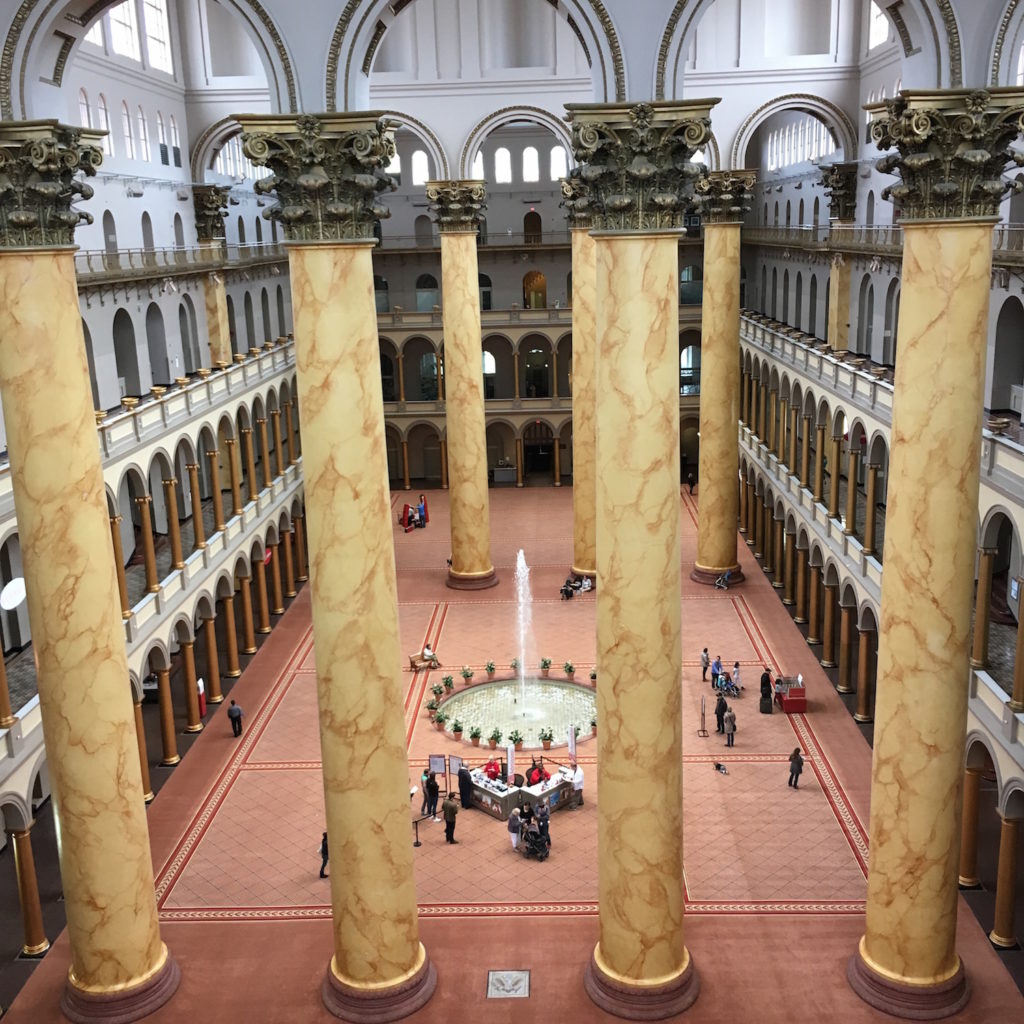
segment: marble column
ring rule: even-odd
[[[184,689],[187,720],[185,732],[190,733],[196,733],[203,730],[203,725],[200,719],[197,686],[197,677],[194,652],[194,641],[190,640],[181,643],[183,685]]]
[[[821,581],[822,571],[820,566],[809,566],[808,601],[809,606],[808,619],[808,629],[807,644],[813,646],[821,645],[821,594],[822,586]]]
[[[157,669],[159,712],[161,730],[162,752],[161,766],[168,767],[178,764],[180,760],[176,744],[176,734],[174,710],[170,682],[170,671],[166,669]]]
[[[242,621],[243,643],[242,653],[249,655],[255,654],[257,649],[255,637],[251,585],[251,577],[240,576],[237,581],[238,589],[242,605]]]
[[[847,973],[854,989],[867,1003],[898,1015],[925,1006],[933,1016],[954,1014],[969,1000],[969,987],[956,947],[957,863],[966,726],[969,648],[986,347],[993,230],[1004,194],[1020,186],[998,186],[1024,115],[1024,89],[1005,88],[994,91],[904,91],[891,104],[871,106],[871,136],[881,150],[898,150],[878,163],[879,170],[898,173],[904,244],[881,605],[878,666],[870,819],[870,862],[864,935]]]
[[[857,706],[853,717],[857,722],[866,723],[872,721],[874,716],[873,711],[874,701],[875,675],[872,670],[876,659],[871,647],[871,637],[875,630],[868,628],[858,628]]]
[[[998,551],[993,548],[981,548],[978,552],[978,568],[974,607],[974,622],[970,663],[972,668],[985,668],[988,663],[988,650],[992,584],[994,561]]]
[[[794,404],[790,409],[789,413],[790,417],[790,436],[788,454],[788,471],[791,476],[797,475],[797,452],[799,440],[799,433],[800,415],[799,408]]]
[[[451,534],[451,562],[446,583],[454,589],[484,589],[498,583],[491,557],[486,431],[481,364],[482,359],[477,250],[477,230],[485,208],[485,189],[482,181],[427,181],[426,194],[440,231],[446,383],[446,434],[448,442]]]
[[[171,569],[184,569],[184,563],[177,503],[177,486],[178,482],[176,478],[163,479],[165,499],[165,508],[171,552]]]
[[[852,675],[852,655],[853,631],[855,627],[856,606],[844,604],[840,606],[840,626],[838,672],[839,677],[836,690],[841,693],[854,693],[854,688],[851,683]]]
[[[292,531],[285,531],[282,536],[284,565],[284,597],[289,598],[295,597],[297,592],[296,587],[292,535]]]
[[[982,886],[978,873],[977,855],[978,849],[979,798],[982,775],[981,769],[967,766],[964,777],[963,804],[958,881],[959,889],[977,889]]]
[[[301,411],[305,492],[311,559],[312,613],[327,831],[332,851],[345,868],[330,873],[334,949],[320,993],[328,1010],[345,1019],[391,1021],[409,1015],[427,1003],[436,985],[436,972],[419,938],[412,846],[409,836],[409,801],[394,555],[372,265],[373,221],[388,213],[373,194],[394,185],[383,170],[395,153],[388,123],[369,115],[348,112],[341,114],[243,117],[246,156],[274,171],[255,188],[276,193],[282,207],[307,211],[305,216],[286,225],[295,323],[297,380]],[[456,286],[478,301],[476,275]],[[476,388],[481,389],[479,326],[477,322]],[[445,310],[459,302],[458,292],[445,292]],[[456,367],[451,385],[454,398],[462,384],[459,373]],[[316,189],[305,189],[312,175],[319,183]],[[446,330],[446,345],[457,345]]]
[[[796,571],[796,592],[794,621],[798,624],[807,624],[807,585],[809,549],[798,547],[796,551],[797,566]]]
[[[198,472],[199,468],[197,464],[190,463],[185,466],[189,476],[189,484],[191,500],[194,541],[194,550],[200,550],[206,547],[205,531],[202,513],[202,503]]]
[[[273,478],[269,444],[269,426],[267,420],[265,417],[256,419],[260,434],[260,458],[263,484],[263,488],[270,489]]]
[[[845,535],[857,535],[857,525],[856,502],[860,452],[851,446],[848,451],[848,463],[845,523],[843,531]]]
[[[1013,683],[1012,693],[1007,705],[1013,713],[1024,711],[1024,627],[1018,622],[1016,638]],[[1024,588],[1024,579],[1017,578],[1020,587]]]
[[[842,436],[833,436],[831,440],[829,460],[829,496],[828,509],[830,518],[839,518],[841,466],[841,456]]]
[[[207,670],[206,683],[206,699],[208,704],[217,704],[222,702],[224,698],[221,690],[221,683],[218,650],[216,635],[216,617],[212,615],[203,619],[203,628]]]
[[[784,590],[783,605],[792,607],[795,603],[795,587],[796,535],[788,532],[785,539],[784,564]]]
[[[731,572],[730,582],[739,582],[743,577],[737,554],[737,544],[738,408],[740,387],[739,306],[741,220],[750,206],[750,195],[757,178],[752,171],[713,172],[700,180],[697,186],[704,226],[704,300],[702,318],[699,473],[700,489],[697,530],[697,552],[691,580],[710,585],[724,572]]]
[[[8,729],[18,721],[18,717],[13,714],[10,698],[8,681],[5,663],[2,651],[0,649],[0,728]]]
[[[270,412],[271,418],[275,471],[275,475],[279,476],[283,475],[285,468],[282,440],[281,421],[281,413],[280,409],[275,409]]]
[[[151,856],[126,659],[123,614],[112,553],[110,526],[82,328],[73,252],[73,230],[82,217],[69,204],[93,191],[74,176],[94,173],[102,159],[99,133],[50,121],[0,122],[0,166],[4,167],[0,204],[0,391],[37,671],[39,702],[55,813],[62,842],[58,845],[71,960],[61,1002],[69,1016],[102,1014],[132,1021],[168,1001],[181,976],[160,936]]]
[[[279,544],[271,543],[267,545],[271,553],[270,567],[271,583],[271,614],[280,615],[284,613],[283,594],[279,548]]]
[[[781,590],[784,586],[784,557],[785,537],[784,530],[785,522],[783,518],[774,520],[774,553],[773,560],[774,578],[772,584],[773,588]]]
[[[989,934],[989,939],[996,948],[1013,949],[1020,948],[1015,933],[1015,915],[1018,835],[1021,820],[1001,814],[1001,825],[996,884],[994,925]]]
[[[229,678],[237,678],[241,673],[237,640],[237,629],[235,619],[233,594],[221,599],[221,614],[224,630],[226,667],[225,676]]]
[[[210,250],[216,262],[224,260],[224,219],[227,213],[229,187],[211,184],[192,185],[196,228],[200,247]],[[203,277],[204,300],[211,362],[213,366],[231,361],[232,357],[229,320],[224,276],[222,270],[213,270]]]
[[[409,464],[409,456],[408,441],[403,438],[400,442],[402,469],[403,490],[411,490],[411,484]]]
[[[211,491],[214,513],[214,532],[222,532],[225,528],[219,466],[219,452],[217,448],[206,451],[211,477]]]
[[[248,502],[256,501],[260,488],[256,471],[254,441],[252,428],[241,428],[242,443],[245,459],[245,470],[248,498]]]
[[[876,538],[876,513],[878,472],[880,467],[876,464],[868,463],[867,471],[865,513],[864,534],[864,546],[863,553],[867,555],[873,555],[877,553],[875,548]]]
[[[284,402],[287,448],[288,465],[293,465],[297,462],[293,414],[293,402]]]
[[[21,950],[21,955],[32,958],[42,956],[50,947],[44,927],[29,825],[25,828],[5,830],[10,846],[13,851],[19,901],[22,913],[24,943]]]
[[[232,512],[234,516],[241,515],[243,509],[239,476],[238,454],[236,448],[236,440],[232,438],[225,438],[224,443],[227,449],[227,457],[229,470],[232,499]],[[219,488],[219,479],[215,485]]]
[[[136,742],[139,758],[143,798],[146,803],[150,803],[154,798],[151,785],[147,746],[142,715],[142,699],[133,697]]]
[[[597,466],[597,343],[595,322],[597,275],[593,238],[590,232],[590,217],[582,213],[570,219],[572,238],[572,575],[595,579],[597,572],[597,482],[595,475]]]
[[[122,516],[119,514],[109,518],[113,554],[122,618],[126,620],[131,618],[132,612],[128,597],[124,555],[120,531]]]
[[[814,487],[812,497],[814,503],[822,502],[824,491],[824,456],[825,436],[826,428],[822,424],[816,427],[816,441],[814,455]]]
[[[810,463],[811,435],[813,416],[804,415],[803,420],[803,430],[801,440],[801,455],[800,486],[805,489],[810,486]]]
[[[296,557],[296,577],[299,582],[304,582],[308,580],[308,563],[306,550],[305,537],[304,515],[296,514],[293,518],[293,527],[295,535]]]
[[[822,656],[819,663],[826,668],[836,667],[835,653],[835,627],[838,584],[824,584],[823,605]]]
[[[142,535],[146,587],[147,593],[156,593],[160,591],[160,584],[158,579],[155,549],[150,508],[152,498],[148,494],[134,499],[139,514],[140,524],[140,531]]]
[[[851,263],[843,253],[835,253],[832,257],[829,278],[828,315],[826,326],[826,340],[834,351],[843,351],[849,348],[851,278]],[[821,182],[829,202],[830,223],[834,226],[853,223],[856,216],[856,201],[858,164],[854,162],[821,164]]]
[[[680,1013],[696,1000],[700,984],[684,940],[682,860],[680,486],[679,471],[678,236],[695,172],[688,157],[710,132],[709,103],[675,102],[628,106],[569,105],[574,150],[584,200],[594,213],[597,282],[596,335],[598,344],[597,467],[597,638],[599,743],[598,861],[599,939],[585,974],[585,991],[600,1008],[631,1019],[655,1019]],[[735,464],[727,486],[735,561]],[[738,357],[734,352],[735,375],[729,408],[735,446]],[[651,175],[626,176],[624,167],[646,167]]]
[[[270,633],[271,629],[269,611],[269,602],[265,562],[261,559],[257,559],[253,564],[254,577],[256,586],[256,613],[257,621],[256,632],[262,635]]]

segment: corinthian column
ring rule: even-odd
[[[596,578],[596,390],[597,348],[595,315],[596,297],[595,241],[592,235],[588,196],[582,182],[576,178],[567,178],[562,183],[563,199],[571,229],[572,247],[572,349],[573,485],[573,552],[572,573],[578,577]]]
[[[829,277],[828,320],[826,326],[826,339],[833,350],[839,351],[849,349],[851,274],[851,263],[839,252],[832,257]],[[857,163],[849,162],[821,166],[822,176],[821,183],[825,190],[830,204],[830,222],[834,225],[853,223],[856,213]]]
[[[313,621],[327,833],[334,852],[344,851],[345,867],[330,874],[333,926],[333,952],[321,993],[329,1011],[347,1019],[389,1021],[409,1015],[428,1001],[436,985],[436,972],[419,938],[411,842],[395,570],[371,255],[374,221],[389,214],[375,196],[394,185],[383,170],[395,153],[389,125],[372,114],[348,114],[242,117],[246,156],[274,172],[256,184],[258,192],[276,192],[279,203],[271,215],[281,219],[288,235],[309,542]],[[480,385],[479,345],[475,372]]]
[[[484,589],[498,583],[491,560],[486,438],[481,363],[482,356],[477,251],[477,231],[484,209],[485,190],[483,181],[429,181],[425,189],[441,234],[441,246],[446,414],[451,505],[451,563],[446,584],[454,589]]]
[[[169,1000],[181,976],[160,937],[143,788],[126,660],[124,631],[80,315],[73,254],[73,231],[83,216],[69,207],[72,201],[93,191],[73,178],[78,172],[93,174],[102,160],[97,133],[48,121],[0,123],[0,393],[6,423],[12,487],[21,543],[47,759],[61,841],[59,851],[71,960],[61,1004],[70,1018],[136,1020]]]
[[[196,228],[200,248],[210,250],[211,263],[221,263],[224,258],[225,233],[224,220],[227,214],[228,187],[214,184],[192,185]],[[226,291],[223,272],[219,269],[213,269],[203,279],[204,299],[207,321],[211,364],[215,367],[220,363],[229,363],[232,358]]]
[[[956,946],[957,884],[979,464],[993,228],[1004,193],[1022,188],[1002,182],[1011,144],[1022,131],[1024,89],[1001,89],[993,91],[903,92],[895,100],[872,106],[871,136],[881,150],[898,150],[880,162],[879,169],[900,174],[901,184],[890,189],[901,206],[904,249],[880,620],[870,825],[871,852],[864,935],[848,969],[851,986],[868,1003],[899,1016],[937,1017],[957,1012],[969,999],[969,988]]]
[[[738,414],[740,379],[739,333],[740,239],[741,221],[748,208],[756,177],[753,171],[714,172],[697,183],[704,224],[704,294],[701,365],[699,480],[700,492],[696,561],[690,577],[700,583],[713,584],[717,577],[728,570],[734,582],[743,578],[737,555]]]
[[[596,257],[596,334],[599,353],[597,389],[597,608],[598,714],[605,726],[599,735],[598,771],[599,940],[585,974],[586,992],[601,1008],[627,1018],[654,1019],[679,1013],[695,1001],[700,985],[683,936],[680,574],[678,380],[678,238],[694,181],[702,172],[689,158],[710,134],[709,102],[569,106],[575,155],[592,204]]]

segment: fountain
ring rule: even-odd
[[[524,736],[524,748],[535,749],[542,745],[540,731],[546,728],[553,732],[555,745],[565,744],[570,724],[579,726],[582,734],[589,734],[589,724],[596,712],[596,696],[592,688],[572,682],[537,678],[526,670],[536,662],[532,639],[532,600],[529,566],[521,549],[517,555],[515,577],[517,604],[517,642],[516,673],[514,678],[475,685],[451,695],[442,705],[451,722],[458,719],[466,730],[479,725],[485,741],[492,727],[501,730],[506,741],[512,730],[517,730]]]

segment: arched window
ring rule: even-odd
[[[102,48],[104,44],[103,35],[103,20],[100,16],[84,36],[83,41],[98,47]]]
[[[512,174],[511,155],[507,148],[501,147],[495,151],[494,159],[495,161],[495,183],[512,183]]]
[[[109,111],[106,99],[102,93],[98,97],[98,119],[97,128],[106,132],[106,134],[103,138],[102,147],[105,155],[113,155],[113,147]]]
[[[122,101],[121,109],[122,127],[122,131],[126,158],[135,160],[136,156],[135,144],[132,126],[131,116],[126,102]]]
[[[139,139],[139,151],[140,159],[147,161],[151,160],[151,155],[146,118],[141,104],[137,110],[137,123]]]
[[[175,117],[171,113],[168,124],[170,137],[172,161],[174,166],[181,167],[180,137]]]
[[[179,134],[175,118],[172,113],[169,118],[169,124],[172,146],[176,147],[180,147],[180,141]]]
[[[535,182],[539,181],[539,165],[538,152],[535,147],[529,146],[524,148],[522,156],[522,173],[524,182]]]
[[[418,312],[430,312],[439,301],[439,293],[437,279],[432,274],[422,274],[416,280],[416,307]]]
[[[485,274],[478,274],[479,296],[480,306],[481,310],[492,310],[492,282],[490,277]]]
[[[140,42],[134,0],[126,0],[109,12],[111,47],[114,53],[137,61],[141,61]]]
[[[889,24],[887,16],[881,8],[872,0],[869,11],[868,44],[868,49],[871,50],[886,43],[889,38]]]
[[[80,125],[85,128],[92,128],[91,108],[85,88],[79,90],[79,117]]]
[[[240,214],[237,219],[238,237],[238,241],[240,245],[246,245],[246,237],[245,222],[242,216]]]
[[[411,163],[412,183],[415,186],[422,185],[429,179],[429,167],[426,153],[422,150],[416,150],[412,155]]]
[[[166,128],[162,113],[159,109],[156,113],[156,119],[158,144],[163,145],[167,144]]]
[[[478,151],[473,161],[471,175],[473,179],[481,180],[485,179],[484,160],[482,152]]]
[[[550,155],[549,174],[550,180],[555,181],[559,180],[567,176],[567,156],[565,148],[559,145],[552,148]]]

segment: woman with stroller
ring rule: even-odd
[[[512,847],[515,852],[518,848],[521,829],[521,820],[519,808],[513,808],[507,822],[507,829],[509,834]]]
[[[536,821],[542,838],[549,848],[551,844],[549,832],[550,814],[550,807],[546,798],[540,801],[536,810]]]

